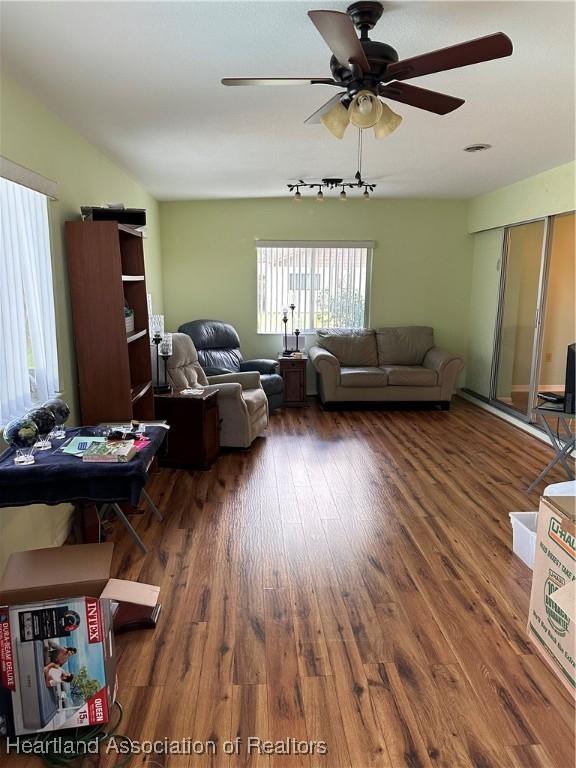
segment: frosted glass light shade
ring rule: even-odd
[[[350,122],[357,127],[363,129],[369,128],[376,125],[382,116],[383,108],[382,102],[373,94],[369,91],[362,89],[354,98],[348,110]]]
[[[150,334],[150,340],[156,335],[162,336],[164,333],[164,315],[158,314],[153,314],[149,316]]]
[[[323,125],[337,138],[342,139],[350,121],[348,110],[339,101],[333,108],[323,115],[322,115],[320,119]]]
[[[382,103],[382,114],[379,120],[374,126],[374,133],[376,138],[379,139],[385,138],[398,128],[401,123],[403,118],[392,110],[387,104]]]
[[[165,333],[162,335],[162,339],[159,346],[159,352],[160,356],[167,357],[171,356],[173,352],[173,346],[172,333]]]

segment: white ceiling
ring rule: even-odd
[[[114,158],[159,199],[257,197],[284,196],[286,181],[299,177],[352,176],[356,169],[356,136],[351,129],[342,141],[332,138],[321,125],[303,125],[303,120],[336,92],[328,85],[282,88],[226,88],[218,82],[224,76],[329,76],[329,51],[305,13],[310,8],[345,9],[348,3],[317,0],[282,2],[3,2],[1,48],[4,68],[83,135]],[[417,79],[412,83],[467,99],[465,105],[452,114],[441,117],[400,104],[390,104],[405,120],[394,135],[378,143],[367,130],[364,143],[364,176],[381,179],[378,196],[468,197],[515,181],[571,160],[574,148],[574,3],[568,2],[420,2],[385,2],[385,12],[370,37],[392,44],[403,58],[502,30],[511,37],[515,49],[512,57]],[[463,146],[478,142],[493,144],[492,150],[475,155],[462,152]]]

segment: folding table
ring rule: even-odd
[[[564,412],[564,403],[545,403],[536,408],[538,422],[543,426],[550,440],[555,453],[554,457],[527,489],[528,494],[539,484],[558,463],[562,465],[570,481],[574,479],[574,474],[569,465],[568,460],[576,445],[576,436],[571,422],[576,418],[575,414]],[[557,429],[553,430],[549,421],[550,416],[557,419]]]
[[[63,441],[54,441],[51,450],[34,452],[35,463],[28,465],[14,465],[15,449],[9,448],[0,455],[0,507],[10,507],[37,504],[53,505],[63,503],[72,503],[82,507],[95,505],[97,510],[99,541],[101,523],[106,512],[111,509],[121,521],[133,539],[144,553],[148,550],[119,504],[126,501],[137,507],[142,496],[154,515],[161,521],[162,515],[144,488],[149,467],[165,438],[166,430],[161,427],[147,427],[146,434],[150,442],[129,461],[114,463],[84,462],[79,457],[63,453],[61,449],[71,436],[96,436],[98,431],[93,428],[82,427],[67,430]]]

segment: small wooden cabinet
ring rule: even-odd
[[[284,398],[283,405],[289,407],[305,406],[306,402],[306,375],[307,357],[298,358],[279,356],[280,373],[284,382]]]
[[[154,395],[156,417],[167,421],[170,426],[166,441],[166,452],[158,457],[162,466],[178,467],[198,469],[209,469],[220,453],[219,432],[220,424],[218,406],[218,393],[214,391],[202,397],[176,394]]]

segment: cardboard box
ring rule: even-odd
[[[145,611],[158,610],[159,587],[109,578],[114,544],[105,543],[61,547],[13,553],[10,557],[0,584],[0,734],[19,735],[108,722],[116,693],[116,679],[113,634],[113,618],[123,611],[130,616]],[[67,646],[77,649],[74,655],[64,653]],[[75,675],[70,680],[68,672]]]
[[[17,735],[57,730],[88,725],[100,725],[108,722],[116,691],[116,679],[113,643],[111,601],[90,597],[82,597],[41,602],[9,607],[7,612],[0,611],[0,674],[2,686],[11,692],[11,712],[4,715],[10,717],[11,730]]]
[[[576,498],[563,496],[542,497],[539,507],[537,537],[528,624],[528,633],[536,647],[570,693],[574,695],[576,691],[576,632],[575,628],[576,612],[574,604],[574,585],[576,565]]]

